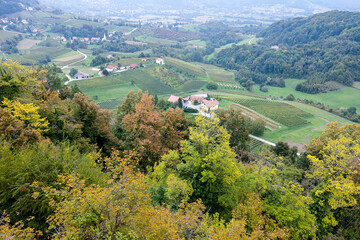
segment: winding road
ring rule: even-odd
[[[87,55],[83,53],[78,50],[77,51],[78,53],[84,56],[84,58],[80,60],[76,61],[72,63],[62,67],[61,69],[65,69],[73,65],[83,61],[87,59]]]
[[[80,60],[78,60],[61,68],[62,70],[68,68],[73,65],[86,60],[88,57],[87,55],[78,50],[77,51],[78,53],[84,56],[84,58]],[[70,82],[75,80],[77,79],[72,79],[70,75],[66,74],[65,75],[68,79],[69,80],[64,83],[66,85]]]

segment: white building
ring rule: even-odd
[[[163,59],[161,58],[157,58],[156,61],[157,64],[164,65],[165,64]]]

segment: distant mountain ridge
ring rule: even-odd
[[[334,0],[330,1],[324,0],[294,0],[290,1],[278,0],[244,0],[240,1],[236,0],[190,0],[140,0],[129,1],[121,0],[96,0],[92,1],[88,0],[79,0],[75,1],[71,0],[59,0],[55,1],[51,0],[39,0],[42,4],[55,7],[58,7],[64,10],[71,8],[78,11],[80,10],[84,11],[87,10],[99,13],[107,8],[111,7],[116,9],[133,10],[143,9],[156,11],[157,10],[172,9],[180,10],[184,9],[191,10],[197,10],[201,9],[214,8],[234,10],[246,7],[267,6],[282,5],[286,8],[295,8],[304,10],[309,15],[321,9],[322,11],[334,9],[355,11],[360,9],[360,2],[355,2],[352,0]]]

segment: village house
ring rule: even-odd
[[[214,111],[218,109],[219,102],[216,99],[212,98],[209,100],[204,99],[202,102],[202,110],[204,111],[211,112],[209,111]]]
[[[74,79],[85,79],[89,78],[89,75],[85,73],[79,72],[74,75]]]
[[[156,61],[157,64],[164,65],[165,64],[163,59],[161,58],[157,58]]]
[[[174,103],[178,103],[178,101],[180,98],[174,95],[171,95],[168,100],[168,102]]]
[[[115,58],[111,55],[109,55],[105,58],[109,59],[113,59]]]
[[[136,69],[137,65],[138,64],[130,64],[130,68],[132,69]]]
[[[111,72],[115,71],[119,69],[118,66],[114,66],[110,65],[105,69],[110,72]]]

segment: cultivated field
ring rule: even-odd
[[[244,98],[232,97],[221,97],[227,99],[241,105],[251,109],[273,120],[274,121],[284,125],[288,127],[292,127],[300,125],[309,123],[305,118],[311,117],[313,116],[309,113],[299,109],[298,108],[284,102],[264,100],[262,99]]]
[[[196,65],[200,66],[202,68],[208,73],[210,80],[214,81],[215,82],[227,83],[236,84],[238,85],[239,84],[234,81],[234,73],[229,71],[226,71],[225,69],[212,65],[200,63],[196,63]]]
[[[165,61],[165,64],[167,64],[176,69],[183,72],[188,73],[195,76],[196,77],[207,78],[207,75],[201,67],[196,65],[192,63],[190,63],[177,59],[169,57],[166,57],[164,61]]]
[[[252,118],[259,118],[263,119],[271,130],[266,130],[263,138],[272,142],[283,141],[289,142],[291,145],[299,147],[301,149],[313,139],[321,134],[330,122],[337,122],[340,126],[353,123],[350,121],[320,109],[304,104],[296,102],[288,102],[268,101],[261,99],[243,95],[244,96],[238,96],[219,92],[218,94],[210,94],[217,98],[221,98],[220,103],[220,107],[226,108],[230,106],[241,108],[244,114]],[[241,106],[235,104],[239,104],[241,102]]]
[[[6,32],[2,30],[0,30],[0,42],[2,42],[9,38],[13,37],[18,35],[18,34],[10,32]]]
[[[207,82],[208,81],[196,80],[191,80],[193,81],[188,81],[176,88],[179,92],[183,92],[196,91],[203,87]]]

